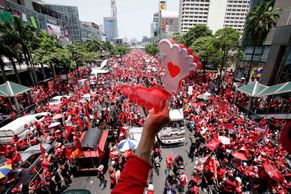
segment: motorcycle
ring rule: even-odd
[[[154,157],[152,160],[153,160],[152,163],[153,161],[153,166],[158,176],[159,176],[159,171],[161,159],[159,156]]]

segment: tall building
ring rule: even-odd
[[[24,21],[29,23],[36,28],[42,31],[45,31],[54,36],[59,40],[62,45],[68,42],[70,38],[67,29],[69,23],[62,19],[61,14],[49,8],[45,5],[43,1],[39,0],[5,0],[0,3],[4,8],[9,11],[1,10],[1,14],[5,19],[5,15],[16,15],[21,17]],[[1,16],[0,20],[3,19]]]
[[[249,10],[250,0],[180,0],[179,11],[179,32],[182,33],[188,32],[189,29],[193,27],[197,24],[205,24],[214,32],[224,27],[230,27],[235,29],[240,32],[243,32],[246,16]]]
[[[160,39],[166,38],[170,39],[173,38],[178,31],[178,26],[179,16],[178,12],[168,11],[162,10],[160,16],[160,24],[159,22],[160,29],[159,27],[160,33]]]
[[[98,40],[102,40],[102,32],[100,26],[97,24],[96,24],[93,22],[80,21],[81,36],[82,42],[86,42],[88,40],[93,40],[91,39]]]
[[[237,68],[237,78],[244,77],[249,77],[254,78],[259,81],[263,84],[268,85],[273,85],[289,81],[291,81],[291,44],[290,40],[291,34],[291,1],[279,0],[275,0],[273,7],[281,9],[280,17],[276,25],[268,34],[265,41],[261,45],[257,45],[253,58],[252,68],[250,72],[250,76],[248,75],[250,62],[252,56],[253,48],[251,42],[251,40],[246,33],[244,34],[243,45],[243,59]],[[252,0],[251,7],[255,6],[269,0]]]
[[[269,32],[267,37],[263,45],[263,47],[268,51],[263,52],[262,58],[266,58],[266,62],[263,64],[268,64],[263,66],[263,70],[260,82],[267,85],[272,85],[286,82],[291,81],[291,1],[281,0],[276,0],[274,6],[276,8],[280,8],[281,10],[280,17],[278,21],[276,26]]]
[[[46,6],[52,10],[56,11],[56,12],[60,13],[62,20],[66,21],[68,25],[67,26],[69,35],[72,42],[81,42],[81,34],[79,17],[78,8],[74,6],[55,5],[51,4],[47,4]]]
[[[106,40],[112,42],[113,42],[114,38],[118,37],[117,24],[117,19],[113,17],[104,17],[104,31],[106,35]]]
[[[106,35],[106,40],[112,42],[113,42],[114,38],[117,38],[118,36],[118,32],[117,15],[117,8],[115,0],[111,0],[111,16],[109,17],[105,17],[103,18],[104,24],[104,31]]]

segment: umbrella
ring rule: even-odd
[[[54,118],[52,119],[57,120],[62,118],[62,114],[57,114],[52,117]]]
[[[204,95],[207,96],[211,96],[212,94],[208,92],[205,92]]]
[[[203,100],[207,101],[209,98],[210,97],[203,95],[205,94],[201,94],[197,96],[197,98]]]
[[[48,127],[48,128],[52,128],[57,126],[61,124],[60,122],[53,122],[55,123],[51,123]]]
[[[277,168],[270,164],[266,163],[264,164],[263,165],[263,166],[266,172],[270,177],[271,178],[279,182],[284,180],[284,178],[282,174]]]
[[[6,177],[8,174],[12,169],[12,165],[10,164],[2,166],[0,168],[0,179]]]
[[[219,135],[218,140],[220,140],[222,144],[226,145],[230,144],[230,139],[224,136],[220,136]]]
[[[232,152],[233,157],[234,157],[241,160],[247,161],[248,159],[243,153],[237,152]]]
[[[126,139],[125,139],[121,141],[120,142],[118,145],[118,150],[121,152],[125,152],[127,150],[135,150],[138,144],[138,141],[134,139],[128,138]]]

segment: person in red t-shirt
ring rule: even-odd
[[[151,154],[152,147],[154,143],[155,137],[165,124],[169,122],[169,108],[165,106],[161,112],[156,113],[152,110],[146,120],[143,129],[140,141],[136,150],[135,154],[130,155],[116,186],[114,188],[111,193],[112,194],[143,193],[144,189],[147,185],[147,180],[149,171],[151,167],[149,163]],[[137,166],[139,170],[137,172]]]

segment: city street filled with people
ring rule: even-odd
[[[0,178],[1,184],[0,193],[59,193],[68,189],[82,187],[79,181],[85,180],[89,186],[84,186],[93,193],[109,193],[117,184],[129,156],[135,153],[137,143],[132,141],[129,131],[131,127],[142,127],[147,116],[148,111],[139,106],[121,94],[120,87],[124,84],[133,85],[142,85],[149,88],[153,86],[161,86],[161,76],[165,73],[158,57],[149,56],[142,50],[132,50],[129,54],[119,57],[114,57],[107,59],[103,71],[96,76],[92,76],[91,71],[99,65],[94,63],[86,64],[75,71],[68,73],[66,79],[61,79],[60,75],[49,83],[35,86],[31,92],[31,96],[24,94],[17,96],[19,104],[23,107],[36,104],[31,110],[24,112],[22,116],[18,118],[14,112],[7,98],[1,98],[1,105],[9,111],[11,122],[33,114],[34,120],[19,120],[18,125],[25,134],[0,134],[1,146],[1,166],[8,165],[9,175]],[[278,141],[281,128],[285,122],[279,122],[280,126],[270,125],[265,118],[253,121],[235,105],[235,94],[233,90],[233,72],[226,72],[222,78],[217,73],[209,72],[204,73],[199,71],[193,73],[186,79],[182,81],[179,91],[171,97],[169,105],[170,109],[182,109],[184,117],[182,127],[185,131],[183,143],[166,146],[157,137],[152,150],[151,158],[152,166],[148,179],[148,184],[145,188],[145,193],[242,193],[246,192],[255,193],[291,193],[291,157]],[[216,85],[218,79],[223,79],[223,83],[218,89]],[[208,98],[197,98],[203,93]],[[3,137],[10,137],[9,141],[4,141]]]

